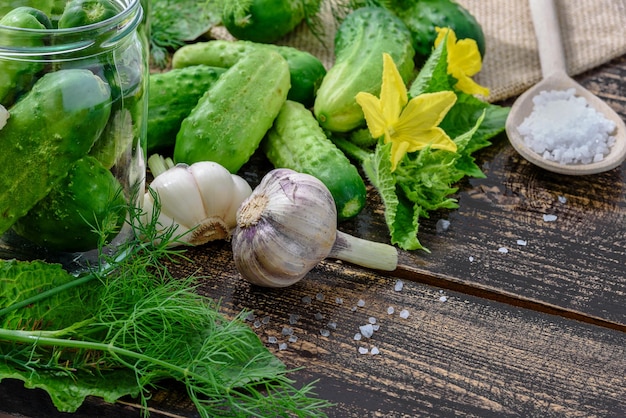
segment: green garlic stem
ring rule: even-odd
[[[156,177],[171,168],[175,166],[174,162],[170,157],[166,158],[158,154],[152,154],[148,159],[148,166],[150,170],[154,177]]]
[[[397,268],[398,258],[398,253],[395,247],[387,244],[370,241],[353,236],[337,230],[337,236],[331,252],[327,257],[345,261],[357,265],[375,270],[392,271]]]

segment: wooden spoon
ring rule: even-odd
[[[514,103],[511,109],[506,122],[506,131],[512,146],[525,158],[532,163],[547,170],[561,174],[574,175],[581,175],[594,174],[610,170],[620,165],[626,157],[626,126],[620,116],[602,100],[590,92],[568,76],[556,9],[554,0],[529,0],[533,22],[538,43],[540,61],[543,80],[522,94]],[[518,127],[533,110],[533,97],[546,90],[566,90],[574,87],[577,96],[584,97],[590,106],[594,108],[616,124],[615,143],[602,161],[586,164],[581,163],[573,164],[564,164],[546,159],[534,151],[528,148],[519,132]]]

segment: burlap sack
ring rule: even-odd
[[[523,0],[458,0],[458,2],[470,11],[481,24],[485,33],[487,49],[482,70],[475,78],[480,84],[490,88],[489,101],[499,101],[518,95],[541,79],[541,73],[534,30],[527,1]],[[557,0],[562,34],[569,74],[573,76],[598,66],[626,53],[626,0]],[[336,27],[330,13],[330,2],[335,0],[326,0],[322,10],[326,27],[322,42],[315,38],[304,24],[278,43],[294,46],[307,51],[319,57],[328,69],[333,64],[333,54],[332,45]],[[230,38],[226,32],[217,28],[212,35],[218,38]]]

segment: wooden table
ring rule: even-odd
[[[435,212],[421,224],[420,241],[432,251],[401,252],[399,269],[391,273],[380,274],[332,261],[324,261],[301,282],[287,289],[270,290],[253,287],[237,277],[228,243],[218,242],[189,252],[195,263],[180,266],[179,274],[211,277],[203,281],[199,291],[208,296],[222,299],[224,312],[230,316],[252,308],[258,321],[249,322],[264,342],[290,367],[304,367],[291,376],[303,384],[317,379],[317,394],[337,405],[327,411],[330,417],[626,417],[626,164],[605,174],[573,178],[542,171],[523,160],[502,136],[478,156],[487,178],[467,180],[459,185],[459,210]],[[576,79],[626,117],[626,56]],[[0,386],[0,411],[13,416],[66,417],[56,412],[43,392],[23,389],[21,383],[6,380]],[[379,200],[373,191],[367,209],[357,218],[340,226],[345,232],[376,241],[389,242]],[[173,385],[155,393],[150,405],[152,417],[198,417],[182,388]],[[141,415],[135,401],[129,398],[112,405],[92,398],[72,417],[135,417]],[[360,326],[371,322],[380,327],[371,338],[353,339]],[[247,177],[254,185],[265,162],[258,161],[246,167]],[[289,342],[282,329],[289,328],[298,339],[282,350],[278,343]],[[451,222],[446,231],[436,229],[439,219]],[[543,215],[556,215],[555,221],[546,220]],[[401,290],[395,288],[399,280],[405,284]],[[399,314],[406,309],[407,319]]]

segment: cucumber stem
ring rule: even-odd
[[[375,270],[392,271],[396,269],[398,261],[398,253],[395,247],[387,244],[371,241],[355,237],[338,230],[335,242],[328,257],[345,261],[357,265]]]
[[[360,163],[362,163],[370,158],[372,153],[366,150],[355,144],[349,140],[337,136],[333,136],[330,138],[334,144],[350,158],[356,160]]]

